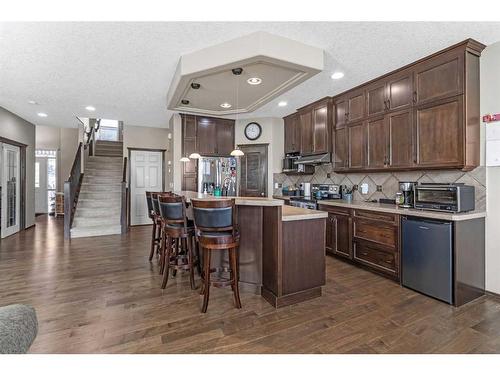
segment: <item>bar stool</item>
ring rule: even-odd
[[[230,285],[233,291],[236,308],[242,308],[239,292],[238,279],[237,251],[239,244],[239,235],[236,222],[235,203],[235,199],[207,200],[199,200],[191,199],[193,209],[196,238],[203,254],[202,289],[202,293],[204,296],[201,312],[206,313],[209,300],[210,286],[218,287],[222,287]],[[229,258],[229,267],[211,267],[211,256],[213,251],[220,251],[227,250]],[[220,276],[212,278],[211,273],[229,273],[229,278],[225,278]]]
[[[161,288],[165,289],[168,282],[169,272],[172,268],[174,277],[177,270],[184,270],[189,271],[191,289],[196,289],[194,278],[194,268],[199,262],[198,257],[194,253],[194,244],[195,234],[193,222],[186,217],[186,205],[185,198],[181,196],[161,194],[158,198],[162,223],[162,246],[160,267],[163,268],[163,278]]]
[[[149,218],[153,221],[152,232],[150,253],[149,257],[149,261],[152,261],[153,257],[155,253],[159,253],[160,248],[161,232],[161,220],[155,209],[153,202],[153,196],[157,196],[158,193],[150,192],[146,191],[146,198]]]

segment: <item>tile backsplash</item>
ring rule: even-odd
[[[396,193],[399,189],[398,181],[417,181],[423,183],[429,182],[448,183],[463,183],[475,186],[476,210],[484,211],[486,208],[486,169],[483,165],[469,172],[465,172],[458,170],[444,170],[397,172],[367,173],[353,173],[341,174],[333,172],[332,164],[324,164],[326,165],[317,166],[313,175],[294,176],[281,173],[274,173],[273,178],[273,184],[280,183],[284,187],[298,185],[303,182],[308,182],[316,184],[337,184],[351,186],[367,183],[369,188],[368,194],[362,195],[359,191],[355,191],[353,195],[353,200],[358,201],[362,201],[367,199],[394,198]],[[274,189],[274,195],[281,195],[281,188]],[[377,185],[382,186],[382,191],[377,193]],[[330,177],[326,176],[330,173]]]

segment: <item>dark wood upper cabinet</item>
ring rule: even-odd
[[[211,156],[216,154],[217,144],[216,123],[214,119],[204,118],[198,118],[197,125],[197,152],[203,156]]]
[[[463,139],[464,135],[463,128],[463,103],[462,96],[458,96],[451,99],[443,100],[442,102],[429,104],[416,109],[416,136],[417,164],[421,167],[461,167],[463,163]]]
[[[301,155],[308,155],[313,153],[314,147],[313,129],[312,110],[310,109],[300,113],[300,119],[301,141]]]
[[[313,129],[313,149],[314,153],[324,153],[329,152],[329,128],[328,103],[325,102],[321,104],[314,107],[312,111]]]
[[[359,89],[361,90],[356,90],[351,93],[348,97],[348,106],[347,121],[351,123],[361,120],[365,117],[365,93],[363,89]]]
[[[329,135],[331,131],[331,102],[329,98],[312,104],[310,106],[299,109],[301,138],[301,155],[310,155],[330,152],[330,137]]]
[[[348,156],[349,160],[348,165],[349,169],[361,169],[365,167],[365,153],[366,145],[365,128],[364,123],[360,123],[351,125],[348,126]]]
[[[234,149],[234,139],[235,135],[234,133],[235,129],[233,120],[224,120],[222,119],[216,123],[216,155],[223,156],[229,156]]]
[[[416,104],[422,104],[448,97],[458,95],[463,93],[464,83],[464,64],[465,50],[459,49],[447,52],[433,58],[418,63],[414,68],[415,94],[415,100]]]
[[[347,121],[348,103],[347,96],[343,96],[336,99],[335,104],[335,127],[339,128],[345,126],[345,125]]]
[[[388,138],[387,123],[384,117],[380,117],[376,119],[367,120],[366,125],[367,147],[368,149],[367,168],[372,168],[379,169],[388,167],[388,143],[387,136]]]
[[[332,158],[335,170],[340,171],[347,169],[348,165],[348,148],[347,127],[342,127],[344,128],[339,128],[335,130],[334,137],[334,141],[333,154]]]
[[[387,105],[387,110],[400,110],[411,107],[413,100],[413,74],[412,70],[406,70],[399,73],[393,74],[386,79]]]
[[[301,148],[301,138],[300,117],[297,113],[284,118],[284,143],[285,153],[295,153],[300,152]]]
[[[367,116],[371,116],[383,114],[387,109],[387,99],[386,92],[387,90],[385,81],[381,80],[383,81],[378,81],[368,86],[366,90],[367,108]]]
[[[415,156],[414,139],[413,112],[409,109],[396,112],[393,112],[385,116],[385,120],[387,125],[388,137],[388,162],[390,167],[395,168],[409,168],[415,166]]]
[[[343,139],[347,138],[348,160],[347,168],[341,161],[339,156],[335,155],[334,170],[339,171],[388,170],[397,170],[453,168],[468,170],[474,169],[479,163],[479,131],[480,125],[479,102],[479,57],[485,45],[469,39],[367,83],[334,97],[336,128],[348,127],[348,135],[337,138],[337,132],[333,143],[335,152],[342,156],[343,146]],[[361,129],[360,123],[364,123],[366,134]],[[358,143],[364,141],[364,148]]]

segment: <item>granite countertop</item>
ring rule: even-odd
[[[326,205],[342,207],[354,209],[362,209],[374,211],[421,217],[441,220],[456,221],[460,221],[486,217],[486,211],[473,211],[462,213],[452,213],[435,211],[401,208],[395,205],[369,202],[348,202],[344,200],[326,200],[319,202],[322,205]]]
[[[323,211],[314,210],[292,206],[284,205],[282,208],[282,221],[286,222],[287,221],[309,220],[312,219],[322,219],[328,217],[328,213]]]
[[[205,199],[209,200],[222,199],[228,199],[235,198],[235,205],[261,206],[283,206],[285,202],[281,199],[277,199],[264,197],[229,197],[223,196],[217,197],[212,195],[200,193],[192,191],[174,191],[175,194],[180,195],[185,197],[187,203],[192,199]]]

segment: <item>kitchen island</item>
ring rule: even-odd
[[[255,197],[234,197],[237,208],[237,221],[240,233],[239,262],[239,280],[241,289],[259,294],[275,307],[285,306],[320,296],[322,287],[325,283],[325,238],[327,213],[319,211],[287,206],[279,199]],[[190,191],[178,191],[174,193],[185,197],[187,204],[193,199],[227,199],[231,197],[217,197]],[[227,255],[213,259],[214,265],[227,263]],[[188,208],[188,216],[192,215]]]

